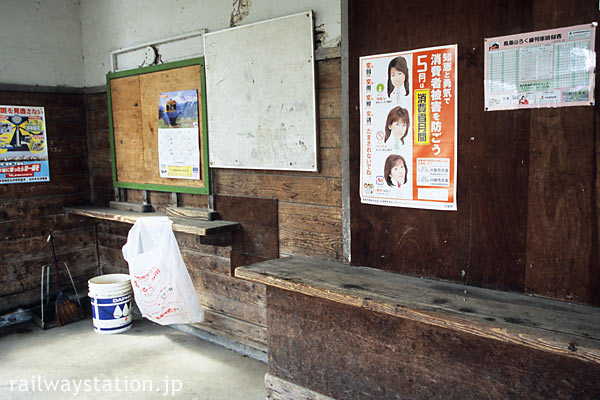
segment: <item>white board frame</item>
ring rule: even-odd
[[[308,171],[317,171],[317,109],[315,87],[315,66],[312,10],[300,13],[224,30],[205,34],[204,49],[206,68],[206,82],[209,161],[210,168],[223,168]]]

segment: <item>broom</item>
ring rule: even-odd
[[[57,325],[62,326],[68,323],[82,318],[84,313],[80,307],[68,299],[68,297],[62,292],[62,286],[53,240],[52,234],[50,234],[47,239],[51,244],[53,259],[57,277],[59,289],[55,303],[55,314]]]

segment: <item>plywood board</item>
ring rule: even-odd
[[[316,112],[315,98],[312,11],[206,34],[205,39],[205,49],[207,81],[207,99],[210,109],[208,120],[211,167],[315,171],[317,167]]]
[[[129,71],[108,74],[109,100],[114,164],[113,179],[115,187],[193,193],[208,193],[208,167],[206,163],[207,153],[206,143],[205,92],[203,81],[203,58],[180,62],[170,63]],[[200,147],[201,180],[177,179],[160,177],[158,139],[159,97],[161,93],[182,91],[196,89],[198,101],[198,132]]]
[[[144,183],[143,178],[144,168],[142,168],[145,149],[143,141],[141,119],[141,106],[139,100],[140,97],[139,76],[120,78],[111,84],[112,111],[113,113],[113,129],[115,144],[115,155],[118,181],[133,182]]]

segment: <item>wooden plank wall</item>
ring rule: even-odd
[[[85,288],[88,279],[96,274],[97,268],[93,226],[84,218],[73,216],[67,218],[62,211],[62,207],[90,201],[90,186],[88,168],[88,153],[85,112],[85,97],[81,94],[27,93],[22,92],[0,92],[0,104],[41,106],[45,107],[51,182],[0,185],[0,313],[9,312],[17,308],[39,304],[41,269],[42,265],[52,263],[51,249],[46,240],[49,233],[54,231],[57,256],[62,266],[62,261],[66,261],[80,290]],[[52,270],[52,294],[57,292],[56,276]],[[68,275],[61,273],[64,282],[68,282]]]
[[[590,0],[509,0],[493,2],[474,0],[458,0],[423,2],[404,2],[400,10],[397,2],[389,0],[379,1],[376,6],[366,1],[348,0],[349,40],[350,132],[359,132],[358,58],[363,55],[377,54],[458,43],[458,212],[445,212],[362,205],[357,190],[351,189],[351,222],[352,263],[404,273],[499,289],[518,291],[565,300],[600,305],[599,208],[599,130],[597,126],[598,106],[487,112],[483,112],[483,38],[587,23],[599,20],[598,2]],[[350,134],[351,188],[359,187],[359,135]]]
[[[92,189],[92,201],[97,204],[101,205],[108,206],[109,201],[114,200],[114,192],[112,184],[112,173],[109,132],[108,109],[106,92],[102,92],[86,95],[87,120],[88,128],[90,177]]]

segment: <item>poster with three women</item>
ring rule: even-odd
[[[360,189],[361,202],[366,204],[438,210],[456,210],[457,112],[457,44],[402,52],[360,57],[361,154]]]

